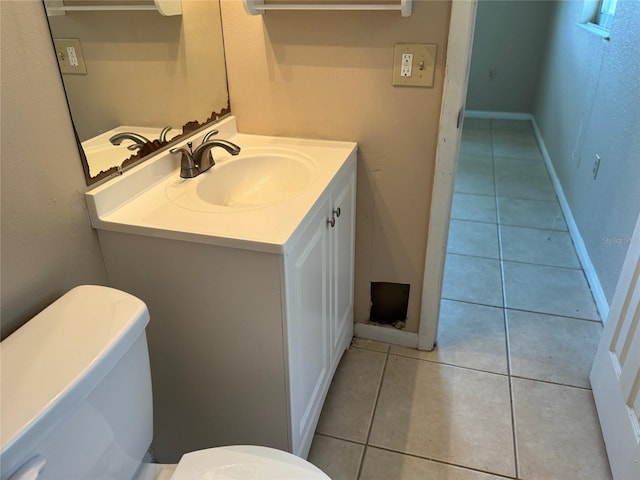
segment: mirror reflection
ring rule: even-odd
[[[229,113],[229,106],[219,0],[181,0],[182,14],[166,16],[155,10],[103,10],[97,11],[57,10],[47,1],[49,22],[72,117],[81,149],[88,184],[110,175],[168,145],[182,134],[188,134]],[[64,0],[64,5],[75,3],[113,7],[121,0]]]

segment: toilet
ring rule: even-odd
[[[239,479],[286,480],[331,480],[323,472],[305,460],[286,452],[266,447],[249,445],[218,447],[186,453],[172,472],[163,466],[146,462],[153,434],[151,377],[145,329],[150,317],[145,304],[134,296],[111,288],[99,286],[79,286],[67,293],[7,338],[0,344],[1,368],[0,480],[44,480],[49,479],[82,480],[156,480]]]

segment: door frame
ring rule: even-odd
[[[462,127],[467,90],[478,0],[452,0],[445,71],[443,98],[441,110],[432,196],[431,201],[423,279],[422,298],[418,336],[418,350],[432,350],[436,343],[445,259],[457,161],[462,131]]]

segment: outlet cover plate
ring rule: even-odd
[[[398,86],[433,87],[434,81],[435,67],[437,48],[437,44],[395,44],[393,76],[393,85]],[[402,55],[407,53],[413,54],[413,61],[410,77],[401,77]]]
[[[86,74],[87,72],[83,55],[79,39],[54,39],[54,44],[57,58],[61,73],[66,74]]]

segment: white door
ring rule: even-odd
[[[332,230],[332,303],[332,367],[338,362],[353,336],[354,266],[355,214],[355,171],[350,174],[344,187],[340,190],[333,203],[333,208],[336,218],[335,226]]]
[[[640,413],[640,217],[639,217],[621,273],[591,372],[590,378],[597,409],[614,480],[631,480],[640,479],[640,423],[638,417]]]
[[[327,213],[331,211],[328,195],[320,205],[309,224],[287,254],[286,265],[287,329],[289,381],[291,411],[292,453],[306,458],[330,379],[329,286],[329,235],[327,223]]]

